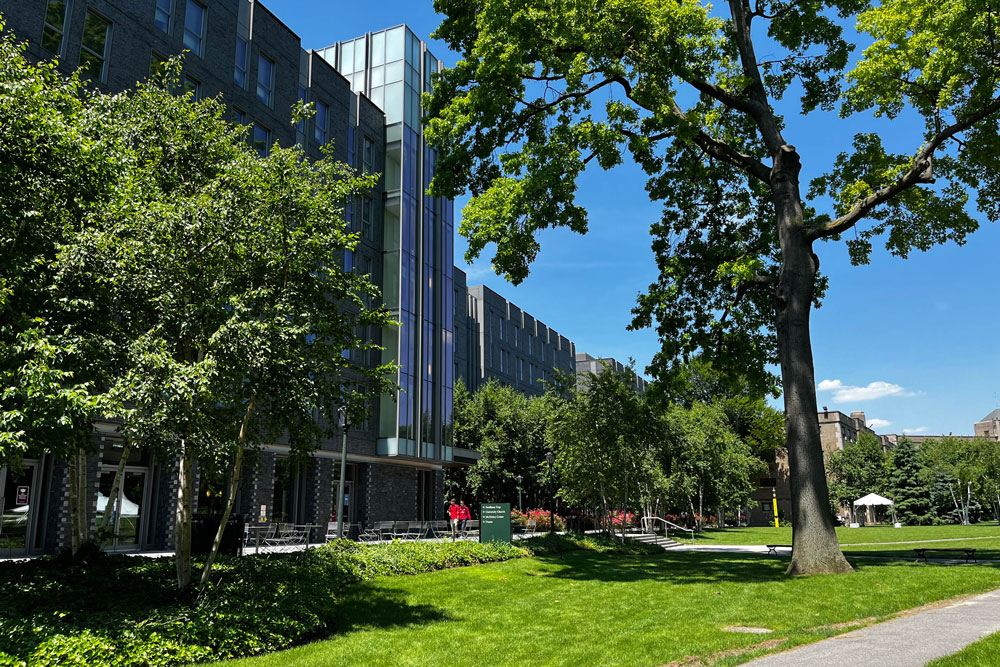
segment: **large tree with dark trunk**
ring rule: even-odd
[[[979,224],[969,211],[969,191],[976,193],[979,210],[992,222],[1000,213],[997,73],[1000,45],[993,9],[983,0],[887,0],[877,6],[861,0],[739,0],[715,8],[697,0],[436,0],[435,8],[446,16],[436,34],[463,58],[440,76],[427,106],[429,139],[440,152],[434,192],[454,196],[470,190],[473,196],[464,211],[461,232],[469,238],[469,259],[495,242],[494,268],[515,283],[523,279],[539,249],[535,232],[554,225],[586,232],[587,212],[575,201],[577,176],[591,164],[608,170],[629,156],[645,169],[651,197],[664,203],[664,217],[651,228],[661,277],[639,301],[633,326],[656,326],[663,345],[651,368],[662,378],[688,356],[700,351],[717,366],[756,380],[761,391],[777,387],[765,367],[778,362],[785,404],[793,502],[793,555],[788,573],[846,572],[851,569],[842,555],[832,525],[818,429],[809,317],[825,286],[813,243],[856,230],[848,245],[854,263],[867,263],[874,238],[899,256],[949,240],[960,242]],[[786,134],[782,114],[836,109],[893,117],[903,113],[925,120],[908,153],[891,154],[873,132],[830,138],[847,148],[803,196],[800,185],[801,157]],[[854,34],[874,42],[852,61]]]

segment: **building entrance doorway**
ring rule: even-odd
[[[40,488],[40,466],[38,460],[25,460],[22,468],[0,468],[0,517],[0,556],[22,556],[30,553],[37,528],[37,509],[41,497]]]

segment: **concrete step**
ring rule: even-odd
[[[629,539],[648,544],[654,544],[668,550],[682,545],[680,543],[665,537],[654,534],[646,533],[627,533],[626,535]]]

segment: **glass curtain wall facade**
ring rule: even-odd
[[[435,169],[437,153],[425,145],[422,132],[420,94],[431,90],[431,75],[443,66],[407,26],[403,25],[336,44],[318,52],[351,82],[353,91],[366,95],[386,113],[385,202],[383,244],[383,299],[401,326],[383,331],[384,360],[397,362],[400,368],[397,380],[401,389],[397,400],[385,395],[379,407],[378,452],[383,455],[450,461],[452,457],[452,422],[454,367],[453,239],[454,233],[453,201],[425,194]]]

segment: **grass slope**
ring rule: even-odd
[[[763,652],[809,642],[849,629],[840,624],[855,622],[868,623],[923,604],[963,594],[977,593],[1000,586],[1000,569],[990,566],[943,566],[872,561],[861,562],[852,576],[784,577],[785,560],[744,555],[667,552],[656,556],[631,556],[585,552],[568,553],[406,577],[385,578],[346,589],[336,616],[342,621],[335,638],[280,653],[229,663],[230,667],[302,666],[339,664],[362,665],[574,665],[578,664],[661,665],[693,656],[713,656],[713,664],[736,664]],[[722,630],[733,625],[763,626],[775,631],[768,635],[746,635]],[[772,639],[766,649],[749,649]]]
[[[972,644],[956,654],[929,663],[927,667],[982,667],[992,665],[1000,665],[1000,632],[989,636],[977,642]]]

